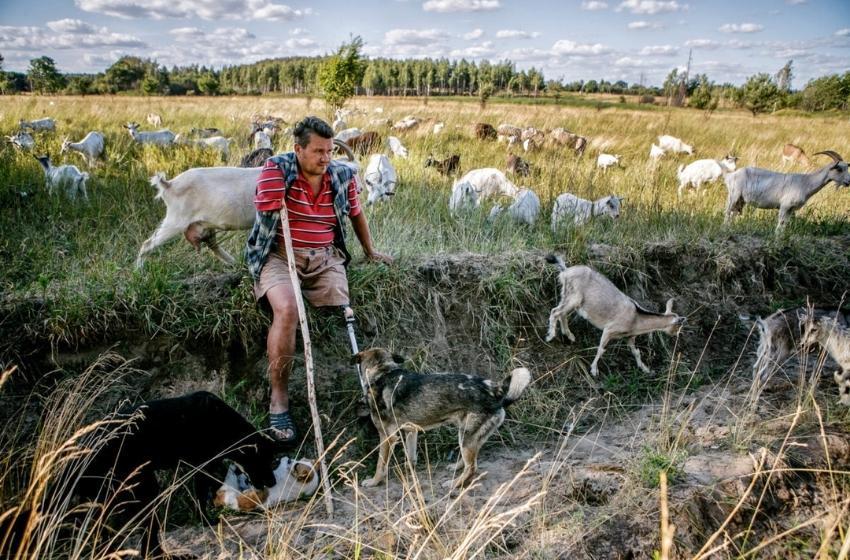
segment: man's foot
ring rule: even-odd
[[[295,441],[298,436],[297,431],[289,411],[285,411],[281,413],[269,413],[270,433],[271,437],[277,441],[283,443],[290,443]]]

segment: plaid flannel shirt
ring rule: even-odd
[[[248,237],[245,250],[245,257],[248,268],[254,282],[258,282],[263,267],[269,254],[275,249],[277,234],[281,219],[280,211],[261,212],[257,210],[253,227]],[[349,183],[356,174],[353,168],[341,162],[331,161],[326,172],[330,174],[334,210],[337,220],[334,237],[334,245],[340,249],[345,257],[345,266],[351,260],[345,245],[346,226],[343,218],[349,214],[350,206],[347,195]],[[282,200],[285,199],[285,194],[298,177],[298,166],[294,151],[269,158],[280,166],[286,187]]]

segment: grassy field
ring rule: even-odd
[[[813,198],[783,234],[774,234],[777,212],[747,209],[733,225],[723,225],[724,185],[712,184],[704,195],[676,196],[676,167],[695,159],[739,155],[739,165],[779,169],[781,145],[790,141],[812,153],[829,148],[847,156],[850,140],[845,116],[790,115],[753,117],[743,112],[702,113],[685,109],[492,102],[483,110],[472,100],[355,99],[349,125],[391,134],[385,126],[370,126],[372,119],[398,120],[412,113],[424,122],[412,132],[397,134],[410,151],[409,159],[392,158],[400,176],[395,198],[366,211],[377,249],[396,256],[394,266],[353,264],[348,272],[364,338],[406,350],[413,367],[425,370],[462,365],[498,378],[514,360],[530,364],[536,381],[491,446],[508,445],[517,454],[486,462],[491,475],[480,490],[449,499],[436,489],[446,474],[400,470],[401,482],[376,494],[357,490],[356,481],[375,462],[363,440],[338,443],[332,463],[343,521],[325,523],[320,500],[248,523],[259,536],[253,542],[229,524],[212,538],[201,527],[171,538],[213,555],[226,551],[231,557],[402,557],[417,558],[524,557],[617,557],[626,546],[663,555],[658,526],[658,473],[669,474],[671,516],[694,526],[675,535],[681,555],[697,557],[720,545],[723,557],[757,557],[764,549],[794,557],[835,557],[848,542],[843,454],[839,466],[805,463],[831,491],[822,503],[802,498],[808,507],[772,526],[763,519],[763,493],[796,490],[768,485],[771,476],[788,466],[787,447],[798,431],[847,434],[850,421],[827,383],[814,393],[823,363],[801,382],[786,381],[785,392],[762,395],[748,384],[747,329],[721,322],[719,317],[804,303],[811,292],[830,304],[842,301],[841,286],[847,286],[850,192],[828,187]],[[61,454],[53,454],[84,422],[82,411],[106,408],[146,375],[114,355],[88,357],[84,352],[123,342],[162,341],[160,370],[172,363],[200,371],[194,378],[168,382],[157,394],[172,394],[183,388],[214,388],[257,423],[262,422],[265,387],[246,388],[227,366],[214,363],[228,344],[258,347],[269,321],[254,303],[243,267],[228,267],[179,239],[150,255],[142,272],[133,269],[136,252],[165,214],[147,178],[162,170],[170,178],[191,167],[234,164],[247,152],[248,124],[253,113],[280,116],[291,124],[308,113],[328,117],[320,100],[271,98],[4,97],[0,97],[0,131],[11,134],[20,118],[55,117],[57,133],[37,135],[35,153],[50,153],[55,163],[72,163],[91,174],[88,203],[45,192],[42,170],[34,158],[6,144],[0,152],[0,373],[45,353],[81,352],[57,391],[64,401],[38,385],[30,398],[41,403],[40,445],[0,461],[0,498],[17,497],[27,481],[35,504],[39,480],[22,473],[30,463],[60,471]],[[599,381],[586,376],[598,332],[573,319],[583,349],[542,344],[540,331],[555,297],[554,274],[539,257],[554,249],[573,262],[594,262],[636,297],[658,307],[665,296],[681,294],[691,327],[680,339],[651,338],[649,356],[664,371],[649,378],[635,372],[627,350],[607,353]],[[516,182],[537,191],[543,206],[539,222],[529,229],[503,221],[487,224],[488,207],[453,218],[446,208],[452,181],[423,166],[425,158],[461,154],[461,170],[505,166],[506,145],[473,139],[473,122],[570,129],[591,139],[584,157],[550,146],[527,155],[535,173]],[[154,111],[172,131],[186,133],[191,127],[218,127],[235,140],[228,163],[214,153],[186,147],[136,147],[122,125]],[[359,389],[351,375],[341,381],[332,375],[348,351],[342,341],[319,349],[320,399],[328,435],[355,436],[350,405]],[[551,231],[548,220],[554,198],[565,191],[590,199],[610,194],[626,197],[620,219]],[[58,155],[63,137],[80,140],[90,129],[106,134],[107,160],[89,170],[79,154]],[[713,462],[761,481],[717,496],[693,481],[710,480]],[[662,134],[672,134],[695,146],[696,156],[668,156],[655,166],[648,164],[649,144]],[[622,154],[623,169],[595,170],[597,153]],[[232,255],[241,255],[245,233],[233,232],[222,243]],[[429,438],[438,463],[455,434]],[[73,557],[85,557],[94,537],[80,532]],[[330,320],[313,317],[319,341],[335,328]],[[277,137],[277,151],[290,150],[290,139]],[[757,497],[735,512],[727,503]],[[742,466],[764,448],[774,454]],[[435,122],[447,123],[440,136],[430,134]],[[804,515],[823,522],[813,528]],[[638,539],[625,545],[621,533]]]

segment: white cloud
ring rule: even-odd
[[[650,22],[641,20],[639,21],[633,21],[628,23],[627,27],[632,30],[651,29],[659,29],[664,28],[662,24],[655,22]]]
[[[604,10],[608,8],[608,4],[604,1],[592,0],[584,0],[581,5],[581,9],[589,11],[595,11]]]
[[[463,39],[468,40],[474,40],[484,36],[484,32],[481,28],[477,28],[463,35]]]
[[[427,0],[423,5],[423,10],[427,11],[443,13],[458,12],[467,12],[490,11],[500,8],[500,0]]]
[[[496,32],[496,37],[500,39],[524,39],[535,38],[540,36],[540,32],[529,32],[518,30],[500,30]]]
[[[303,28],[297,27],[289,31],[291,36],[300,36],[309,34],[309,31]]]
[[[627,10],[634,14],[645,14],[652,15],[665,12],[675,12],[684,9],[684,6],[673,0],[666,1],[660,0],[625,0],[617,7],[617,11]]]
[[[657,55],[670,56],[674,55],[678,53],[678,48],[674,46],[670,45],[658,45],[656,46],[645,46],[640,50],[639,54],[644,56],[651,55]]]
[[[799,5],[806,4],[808,0],[786,0],[785,4],[792,5]]]
[[[607,47],[599,43],[593,44],[581,44],[568,40],[559,40],[552,46],[552,54],[562,56],[583,56],[605,54],[611,50]]]
[[[66,23],[74,20],[60,20],[56,22],[49,22],[57,29],[49,29],[31,26],[16,27],[12,26],[0,26],[0,48],[11,50],[28,50],[37,52],[49,49],[74,49],[100,47],[111,47],[142,48],[147,46],[145,42],[134,36],[125,34],[113,33],[104,27],[98,28],[77,20],[77,23]],[[60,29],[73,29],[73,32],[61,32]]]
[[[309,38],[301,37],[294,37],[286,40],[284,44],[291,49],[305,49],[318,46],[318,43],[314,40]]]
[[[442,40],[448,37],[447,33],[443,31],[435,29],[416,30],[412,29],[393,29],[386,32],[384,36],[384,45],[415,45],[426,46]]]
[[[709,39],[694,39],[685,41],[684,45],[687,47],[702,49],[707,49],[712,50],[720,48],[722,45],[720,42]]]
[[[236,19],[259,19],[271,21],[291,21],[312,13],[311,9],[295,9],[283,4],[276,4],[268,0],[75,0],[76,6],[85,11],[98,13],[126,19],[200,18],[207,20]]]
[[[450,51],[450,56],[456,57],[477,58],[483,58],[492,57],[497,54],[493,47],[493,43],[489,41],[485,41],[479,45],[469,47],[462,49],[457,49]]]
[[[88,34],[95,33],[98,31],[95,26],[77,19],[65,19],[47,22],[46,26],[53,31],[59,33],[79,33]]]
[[[846,36],[850,36],[850,28],[844,28],[838,30],[833,34],[836,36],[842,37]]]
[[[748,23],[734,24],[728,23],[717,29],[721,32],[728,33],[752,33],[761,31],[765,28],[762,24]]]

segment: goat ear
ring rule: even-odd
[[[399,354],[393,353],[392,356],[393,361],[397,364],[402,364],[406,361],[405,357]]]
[[[674,298],[671,298],[667,300],[666,304],[665,313],[668,314],[672,313],[673,310]]]

